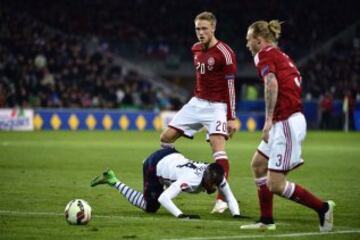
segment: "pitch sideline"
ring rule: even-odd
[[[323,232],[305,232],[301,233],[279,234],[269,234],[247,235],[240,235],[228,236],[200,237],[178,238],[160,239],[163,240],[220,240],[241,239],[256,239],[267,238],[265,239],[272,238],[283,238],[285,237],[292,238],[310,236],[326,235],[343,234],[360,234],[360,229],[355,229],[351,230],[347,230],[328,232],[327,233]],[[239,231],[241,231],[240,228]]]
[[[343,230],[330,232],[326,233],[320,232],[305,232],[301,233],[279,234],[272,234],[244,235],[225,236],[203,237],[176,238],[161,239],[164,240],[219,240],[242,239],[277,238],[287,237],[290,238],[309,236],[325,235],[329,234],[333,235],[334,234],[360,234],[360,229],[351,229],[349,230]],[[33,216],[37,215],[44,216],[65,216],[61,213],[49,212],[26,212],[6,210],[0,210],[0,215],[21,216]],[[152,221],[155,219],[151,217],[144,217],[120,216],[98,215],[94,215],[94,217],[99,218],[110,218],[127,219],[148,220]],[[215,223],[217,222],[220,223],[239,225],[239,222],[224,221],[218,220],[194,220],[199,221]],[[158,220],[175,221],[180,221],[177,219],[167,219],[155,218]],[[336,226],[339,228],[344,228],[341,226]],[[284,223],[283,225],[289,225]]]
[[[60,216],[64,217],[64,213],[48,212],[42,212],[20,211],[16,211],[0,209],[0,216],[7,216],[5,215],[12,216]],[[148,216],[144,217],[130,216],[126,216],[112,215],[114,216],[106,215],[99,215],[95,214],[91,216],[96,218],[121,219],[130,219],[146,221],[154,221],[154,219],[160,221],[169,221],[178,222],[179,220],[179,219],[173,218],[161,218]],[[200,219],[198,220],[190,220],[193,221],[203,222],[214,223],[220,223],[224,224],[224,223],[233,225],[237,225],[241,224],[239,222],[227,220],[224,221],[220,220]],[[189,220],[180,220],[181,221],[191,221]],[[283,225],[288,225],[286,224],[280,224]]]

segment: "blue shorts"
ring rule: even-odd
[[[163,191],[164,187],[160,182],[156,174],[156,166],[161,159],[170,154],[179,152],[173,148],[166,148],[158,150],[153,153],[144,161],[143,166],[143,192],[144,198],[146,202],[146,212],[156,212],[160,208],[160,204],[157,200]]]

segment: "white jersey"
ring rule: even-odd
[[[203,175],[205,170],[208,165],[207,163],[196,162],[185,158],[181,153],[172,153],[161,159],[157,164],[156,169],[156,173],[165,186],[169,186],[160,196],[158,200],[165,208],[175,216],[179,216],[182,212],[172,201],[179,193],[183,192],[196,193],[205,190],[201,185]],[[220,185],[219,189],[224,196],[229,205],[229,209],[233,215],[239,215],[240,212],[238,204],[225,178]]]
[[[186,159],[182,154],[178,153],[174,153],[164,157],[163,159],[159,161],[156,168],[157,176],[163,181],[164,185],[169,186],[174,183],[180,187],[181,191],[188,192],[199,192],[205,190],[201,187],[201,183],[204,172],[208,164],[204,163],[196,162]]]

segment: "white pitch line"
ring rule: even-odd
[[[181,238],[161,239],[164,240],[219,240],[242,239],[246,239],[269,238],[280,238],[285,237],[294,238],[298,237],[311,236],[331,234],[360,234],[360,229],[351,229],[345,230],[331,232],[327,233],[317,232],[305,232],[301,233],[281,234],[241,235],[228,236],[200,237]],[[116,216],[106,215],[92,215],[96,218],[123,219],[129,220],[129,219],[145,221],[164,221],[179,222],[179,219],[173,218],[166,218],[146,217],[124,216],[114,215]],[[0,210],[0,215],[21,216],[64,216],[64,214],[52,212],[26,212],[6,210]],[[213,223],[228,224],[240,226],[240,222],[234,221],[208,220],[181,220],[185,222],[187,221],[193,223]],[[344,226],[335,226],[338,228],[349,228]],[[276,224],[279,225],[290,225],[285,223]]]
[[[232,219],[227,220],[223,221],[219,220],[211,220],[207,219],[207,220],[202,219],[188,220],[183,220],[175,218],[163,218],[146,216],[144,217],[129,216],[109,215],[91,215],[95,218],[99,218],[120,219],[124,219],[129,220],[129,219],[145,221],[158,221],[175,222],[179,223],[179,221],[183,222],[202,223],[226,224],[231,225],[236,225],[240,226],[240,222],[235,221],[231,221]],[[0,217],[1,215],[16,216],[64,216],[64,214],[52,212],[28,212],[5,210],[0,210]]]
[[[164,240],[218,240],[239,239],[250,239],[267,238],[265,239],[272,238],[282,238],[286,237],[291,238],[301,237],[308,236],[327,235],[342,234],[360,234],[360,229],[355,229],[351,230],[338,231],[328,232],[306,232],[300,233],[280,234],[276,234],[246,235],[223,236],[218,236],[210,237],[212,236],[204,237],[197,237],[181,238],[161,239]]]

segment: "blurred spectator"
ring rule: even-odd
[[[346,1],[328,0],[325,5],[322,1],[305,0],[294,4],[290,1],[272,0],[244,1],[240,4],[237,0],[221,1],[210,1],[206,0],[194,1],[189,0],[177,1],[164,1],[160,0],[144,1],[140,0],[136,1],[96,0],[91,1],[83,0],[70,1],[70,0],[57,1],[50,4],[44,0],[31,1],[13,0],[5,4],[10,8],[25,12],[45,23],[70,35],[81,33],[91,39],[91,45],[95,42],[101,43],[101,38],[116,45],[121,53],[133,58],[136,52],[144,56],[166,59],[164,58],[170,54],[181,56],[187,60],[191,55],[190,48],[196,39],[190,22],[183,19],[192,19],[201,11],[206,10],[214,12],[222,26],[222,38],[228,39],[232,46],[239,51],[239,62],[247,61],[242,52],[246,52],[244,40],[248,24],[258,19],[270,20],[276,17],[284,22],[284,33],[287,37],[279,44],[294,58],[302,57],[311,50],[315,49],[324,41],[332,37],[358,19],[358,12],[353,1]],[[306,21],[304,21],[304,9],[306,9]]]
[[[360,49],[358,49],[354,46],[353,41],[348,41],[346,42],[336,42],[324,53],[316,55],[302,67],[300,69],[303,79],[303,95],[311,99],[317,99],[324,93],[324,89],[330,89],[331,93],[335,99],[343,99],[345,90],[348,89],[356,94],[360,93],[360,75],[358,74],[360,70]]]
[[[352,95],[351,91],[347,90],[344,95],[343,106],[343,115],[344,113],[343,120],[343,126],[348,130],[353,130],[354,128],[354,116],[355,104],[355,100],[353,96]]]
[[[8,11],[0,9],[1,34],[0,41],[0,107],[44,107],[59,108],[63,107],[82,108],[130,108],[152,110],[162,108],[152,96],[145,97],[146,93],[154,93],[152,84],[135,71],[123,71],[122,67],[113,63],[113,57],[110,52],[108,44],[104,42],[98,42],[96,37],[92,36],[89,44],[85,39],[62,33],[48,27],[34,19],[26,14]],[[170,106],[164,106],[167,110]]]
[[[128,72],[115,63],[111,52],[115,50],[128,58],[155,58],[166,61],[167,65],[175,68],[185,59],[191,59],[190,48],[195,40],[192,23],[182,19],[193,19],[197,13],[206,9],[215,13],[222,24],[222,38],[226,38],[236,48],[239,64],[248,63],[252,61],[246,52],[245,45],[246,26],[255,19],[269,20],[275,17],[285,22],[282,30],[286,36],[278,45],[296,59],[306,56],[358,20],[358,13],[352,1],[342,1],[330,0],[326,2],[306,0],[297,3],[275,0],[243,1],[240,6],[238,1],[159,1],[134,1],[96,0],[92,1],[80,0],[74,1],[66,0],[49,3],[45,0],[31,1],[12,0],[4,2],[0,10],[0,83],[0,101],[4,107],[23,106],[46,107],[65,107],[74,106],[83,107],[152,109],[167,108],[176,109],[179,100],[160,92],[138,73]],[[350,89],[355,97],[360,99],[360,27],[358,26],[355,36],[351,41],[334,43],[325,53],[318,54],[300,68],[303,78],[303,92],[307,99],[317,99],[324,93],[324,89],[329,89],[334,98],[343,99],[344,89]],[[307,12],[307,22],[303,17],[304,8]]]
[[[321,114],[320,121],[320,129],[330,129],[332,126],[332,122],[333,104],[333,99],[331,94],[328,90],[320,100],[320,116]]]

